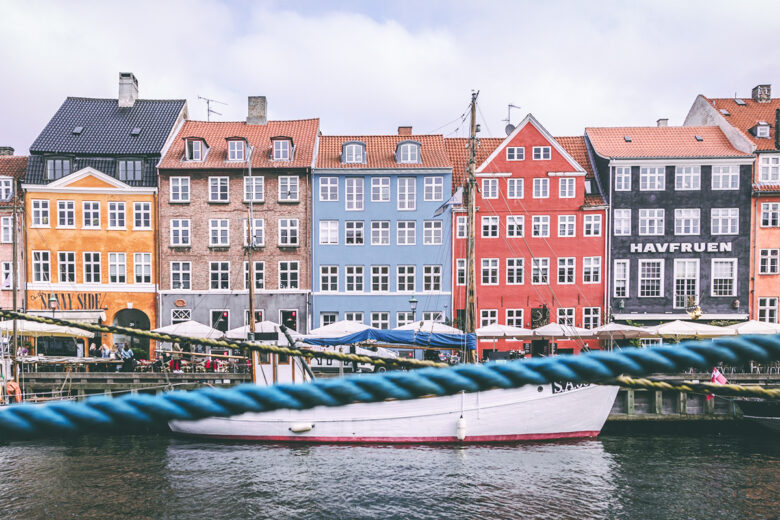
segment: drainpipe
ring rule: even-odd
[[[607,265],[604,270],[609,274],[605,285],[605,311],[610,313],[614,322],[614,314],[611,309],[611,293],[612,281],[611,277],[612,259],[611,254],[612,236],[613,234],[611,229],[612,223],[613,201],[613,180],[612,176],[613,166],[610,161],[608,165],[609,198],[608,205],[606,212],[607,216],[603,232],[607,233],[605,244],[605,257]]]
[[[758,308],[758,296],[756,288],[758,265],[757,261],[759,248],[758,245],[758,230],[760,223],[758,210],[759,204],[759,200],[761,193],[757,192],[754,202],[753,219],[753,249],[752,254],[753,256],[751,273],[752,295],[753,304],[752,309],[748,309],[748,320],[753,318],[752,314],[755,313]],[[751,180],[754,178],[751,174]],[[752,182],[751,184],[751,193],[752,191]]]
[[[780,132],[778,132],[778,128],[780,125],[780,109],[776,109],[775,126],[775,148],[780,151]]]

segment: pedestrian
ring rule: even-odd
[[[97,348],[94,342],[91,342],[89,348],[89,357],[97,357]]]
[[[182,348],[180,347],[179,343],[174,343],[172,349],[172,371],[180,374],[181,370]]]
[[[122,372],[132,372],[134,368],[134,354],[129,345],[125,344],[124,348],[121,352],[121,357],[123,361],[122,368]]]

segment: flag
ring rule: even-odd
[[[719,384],[721,385],[729,383],[728,382],[724,375],[719,371],[717,367],[714,367],[711,377],[711,384]],[[712,395],[707,395],[707,402],[715,397]]]
[[[436,217],[444,213],[449,206],[457,205],[461,205],[463,201],[463,187],[458,187],[455,193],[434,212],[433,217]]]

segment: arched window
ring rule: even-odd
[[[364,143],[354,142],[351,143],[346,143],[343,145],[342,158],[343,163],[365,163]]]
[[[421,163],[420,154],[420,143],[412,141],[406,141],[399,144],[396,153],[396,159],[398,163]]]

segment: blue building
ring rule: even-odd
[[[448,321],[451,317],[451,240],[449,211],[435,216],[436,211],[450,198],[452,191],[452,170],[442,135],[412,135],[411,127],[400,127],[397,135],[367,136],[325,136],[321,138],[317,166],[313,171],[312,200],[312,328],[343,320],[351,320],[388,330],[421,319]],[[410,302],[413,296],[418,301],[416,312],[412,313]]]

